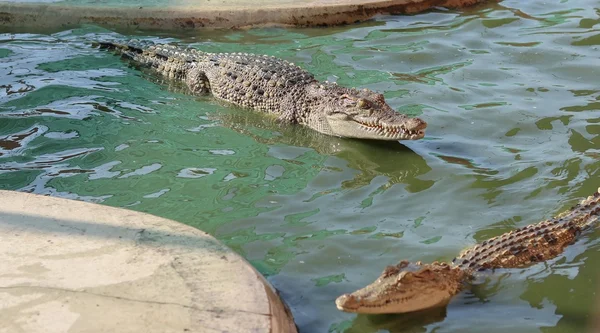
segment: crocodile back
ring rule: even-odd
[[[598,220],[600,211],[600,195],[598,191],[593,195],[588,197],[571,209],[551,219],[524,227],[487,240],[468,249],[453,260],[454,265],[466,270],[481,270],[493,268],[516,268],[551,259],[563,252],[564,248],[575,241],[582,231]]]
[[[317,81],[312,74],[292,63],[271,56],[240,53],[207,53],[197,64],[198,68],[205,74],[210,82],[212,94],[216,97],[244,107],[252,108],[271,113],[284,114],[288,112],[305,98],[307,85]]]
[[[102,42],[96,43],[102,48],[111,49],[136,62],[153,68],[162,75],[172,79],[183,80],[193,93],[209,93],[218,98],[243,107],[251,108],[270,113],[275,113],[291,121],[295,121],[296,112],[302,110],[295,110],[306,97],[306,90],[307,86],[317,81],[311,73],[290,62],[267,55],[259,55],[244,53],[210,53],[187,47],[183,47],[171,44],[156,44],[150,41],[129,40],[125,42]]]

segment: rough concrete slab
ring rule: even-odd
[[[160,0],[125,1],[55,0],[20,1],[9,0],[0,0],[0,27],[19,28],[65,28],[82,24],[97,24],[108,28],[127,29],[149,29],[172,30],[207,28],[244,28],[254,26],[319,26],[344,24],[367,20],[378,14],[399,14],[416,13],[435,7],[458,8],[476,4],[487,0],[281,0],[176,0],[172,1]]]
[[[18,192],[0,191],[0,332],[50,333],[55,332],[280,332],[297,332],[291,316],[268,282],[241,257],[206,233],[179,223],[147,214],[82,202]]]

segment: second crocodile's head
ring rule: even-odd
[[[336,299],[336,306],[340,311],[370,314],[403,313],[433,308],[446,305],[455,294],[459,291],[465,277],[464,271],[452,267],[445,263],[435,262],[431,264],[411,263],[402,260],[398,265],[387,267],[378,279],[369,285],[350,294],[344,294]]]
[[[350,138],[394,141],[399,140],[416,140],[424,137],[427,123],[420,119],[396,112],[386,103],[383,95],[367,89],[359,90],[346,88],[331,84],[327,85],[314,84],[308,90],[309,100],[306,106],[306,112],[301,112],[302,115],[300,121],[309,127],[322,133],[335,136]]]

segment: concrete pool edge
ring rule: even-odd
[[[0,327],[10,327],[29,332],[64,331],[84,331],[92,328],[96,332],[175,332],[297,332],[292,316],[269,282],[244,259],[209,235],[195,228],[170,220],[139,212],[84,202],[26,193],[0,190],[0,298],[4,300],[0,305]]]
[[[210,6],[134,7],[82,6],[66,6],[58,4],[36,3],[0,2],[0,27],[11,28],[44,28],[51,29],[72,27],[82,24],[96,24],[107,28],[128,29],[148,29],[173,30],[207,28],[244,28],[260,26],[328,26],[346,24],[368,20],[379,14],[411,14],[421,12],[435,7],[458,8],[475,5],[479,3],[499,0],[340,0],[323,3],[313,2],[306,0],[293,4],[277,4],[272,0],[268,0],[260,7],[249,5],[247,0],[237,0],[240,6]]]

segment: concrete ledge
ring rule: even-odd
[[[125,5],[118,7],[102,5],[79,5],[67,6],[56,3],[39,2],[33,3],[8,2],[0,0],[0,26],[14,28],[65,28],[82,24],[97,24],[108,28],[127,29],[150,29],[173,30],[205,28],[244,28],[254,26],[319,26],[344,24],[367,20],[378,14],[398,14],[415,13],[436,7],[457,8],[477,4],[486,0],[306,0],[290,1],[264,0],[257,6],[257,0],[241,0],[221,1],[221,5],[212,5],[217,1],[203,0],[184,0],[184,5],[163,7],[155,6],[148,7],[140,5],[143,1],[135,1],[136,5]]]
[[[274,332],[297,332],[291,315],[268,282],[242,258],[204,232],[173,221],[146,214],[88,203],[16,192],[0,191],[0,332]]]

